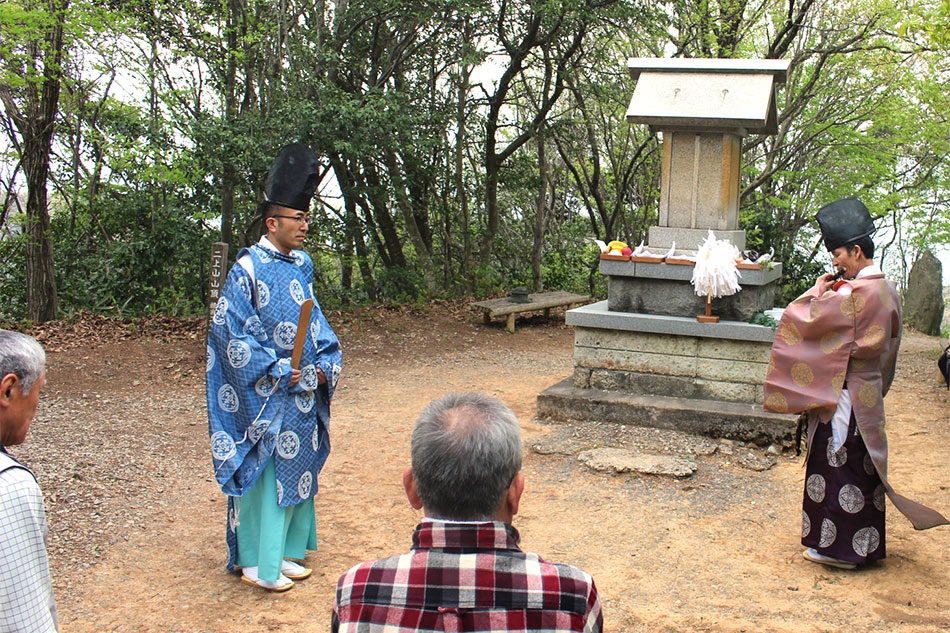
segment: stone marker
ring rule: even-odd
[[[209,295],[207,313],[206,327],[209,325],[214,313],[229,270],[228,267],[228,258],[229,244],[224,242],[215,242],[212,247],[209,281]]]
[[[942,264],[929,250],[925,250],[910,271],[904,298],[903,313],[904,322],[917,330],[929,335],[935,336],[940,334],[940,327],[945,308],[943,299],[942,276]]]
[[[605,447],[588,450],[578,454],[578,460],[590,468],[597,471],[610,471],[618,473],[635,472],[639,473],[683,478],[691,476],[696,470],[696,464],[690,461],[673,457],[642,454],[622,449]]]

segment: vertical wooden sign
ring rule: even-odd
[[[212,246],[210,274],[209,289],[208,310],[206,326],[210,327],[210,323],[212,318],[224,284],[228,273],[227,260],[229,247],[228,243],[220,242],[215,242]]]

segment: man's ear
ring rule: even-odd
[[[403,484],[410,504],[414,509],[419,510],[423,508],[423,504],[421,498],[419,497],[413,475],[412,467],[410,466],[405,469],[403,476]]]
[[[519,471],[515,476],[505,494],[505,503],[509,512],[511,517],[517,514],[525,483],[524,477]]]
[[[9,373],[0,378],[0,407],[7,407],[10,403],[10,399],[13,394],[13,388],[19,385],[19,379],[14,373]]]

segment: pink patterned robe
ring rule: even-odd
[[[764,394],[764,405],[767,410],[779,413],[809,413],[809,450],[818,423],[828,423],[834,415],[842,388],[846,382],[852,401],[852,412],[869,454],[891,501],[912,523],[917,530],[949,523],[941,514],[896,493],[887,480],[887,444],[883,400],[893,380],[901,333],[901,308],[894,283],[877,274],[845,282],[852,288],[851,295],[828,290],[820,296],[815,286],[788,305],[778,327],[772,349]]]

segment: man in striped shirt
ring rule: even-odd
[[[40,390],[45,382],[45,352],[36,340],[23,334],[0,329],[0,631],[7,633],[52,633],[58,628],[46,547],[47,525],[42,493],[32,473],[7,453],[5,447],[23,444],[37,408]]]
[[[592,576],[574,566],[544,562],[538,555],[518,549],[519,534],[511,524],[525,486],[520,472],[522,447],[519,423],[512,411],[499,400],[477,393],[451,393],[429,404],[417,421],[411,438],[411,465],[404,474],[404,485],[411,505],[426,515],[414,534],[410,553],[358,564],[340,578],[332,618],[332,631],[342,633],[397,633],[443,631],[481,633],[507,631],[552,633],[569,632],[600,633],[603,615]]]

